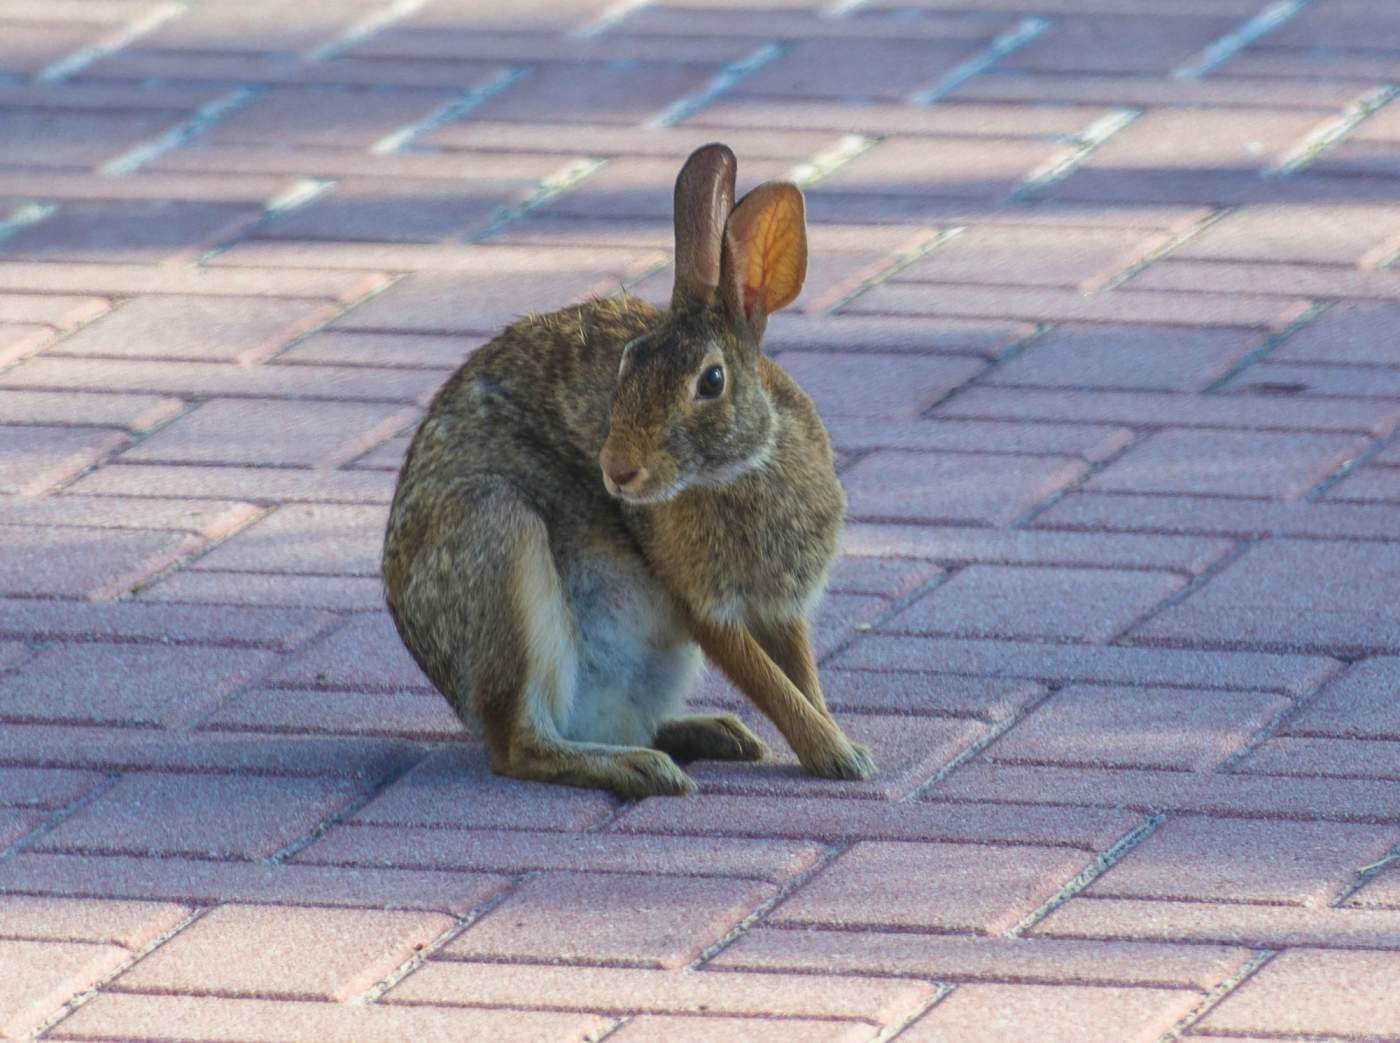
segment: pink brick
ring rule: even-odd
[[[257,230],[257,238],[300,240],[353,240],[359,242],[389,241],[431,243],[449,241],[481,231],[498,211],[521,202],[529,194],[525,187],[514,192],[482,191],[467,194],[454,184],[436,180],[415,181],[401,178],[361,177],[338,180],[330,190]]]
[[[126,726],[177,726],[193,719],[268,668],[274,656],[266,651],[150,645],[64,644],[46,647],[19,668],[0,676],[0,718],[10,720],[122,724]]]
[[[303,301],[266,298],[168,296],[137,298],[61,342],[49,354],[237,362],[245,364],[258,361],[315,325],[333,317],[337,310],[332,306],[319,306]]]
[[[452,1043],[468,1039],[489,1039],[496,1043],[571,1043],[606,1030],[609,1021],[595,1015],[522,1011],[517,1009],[483,1010],[326,1003],[190,996],[133,995],[104,992],[54,1029],[53,1039],[85,1039],[118,1037],[208,1043],[224,1043],[234,1031],[240,1038],[277,1043],[423,1043]]]
[[[786,312],[771,322],[765,334],[765,350],[771,353],[803,351],[858,351],[862,352],[970,355],[985,358],[995,358],[1034,332],[1032,325],[991,321],[851,315],[812,315]]]
[[[46,220],[16,232],[0,243],[0,258],[57,261],[148,263],[177,260],[193,260],[198,252],[238,233],[260,215],[258,210],[245,204],[165,201],[93,202],[73,201]]]
[[[1295,202],[1289,205],[1244,206],[1206,228],[1203,232],[1171,252],[1172,258],[1195,259],[1354,265],[1383,240],[1400,233],[1400,209],[1365,204],[1312,207]]]
[[[1306,308],[1304,297],[1336,287],[1294,286],[1283,296],[1263,296],[1259,290],[1272,284],[1262,272],[1254,272],[1234,286],[1205,279],[1186,287],[1155,286],[1155,290],[1176,289],[1184,292],[1148,292],[1148,280],[1139,277],[1128,288],[1088,297],[1077,289],[996,287],[905,282],[897,277],[879,285],[842,308],[843,314],[910,315],[1066,323],[1149,324],[1175,328],[1228,327],[1271,329],[1285,325]]]
[[[1400,658],[1375,658],[1355,664],[1308,702],[1302,712],[1288,721],[1281,730],[1285,734],[1400,740],[1400,705],[1394,695],[1400,688]]]
[[[670,968],[685,966],[774,894],[774,887],[754,881],[694,878],[683,882],[674,877],[609,874],[545,873],[527,878],[509,897],[442,950],[440,958],[625,965]]]
[[[1179,539],[1137,535],[1044,533],[1017,528],[998,530],[929,525],[865,524],[849,524],[842,539],[848,553],[913,556],[963,563],[1001,565],[1151,568],[1199,574],[1233,548],[1228,541],[1217,539]]]
[[[855,416],[912,418],[952,390],[973,378],[983,366],[979,359],[936,356],[911,356],[802,352],[781,355],[778,360],[784,369],[800,383],[824,417]]]
[[[896,799],[902,797],[947,764],[980,737],[985,728],[977,722],[928,717],[883,717],[871,715],[852,716],[841,723],[849,738],[868,745],[880,772],[864,782],[813,778],[802,771],[795,754],[772,725],[750,711],[745,713],[757,734],[769,745],[770,756],[757,764],[696,761],[686,767],[702,791],[776,796],[819,795]]]
[[[1007,930],[1068,883],[1090,860],[1084,852],[1053,848],[935,843],[860,842],[844,853],[770,913],[765,922],[780,925],[819,925],[845,928],[874,927],[993,934]],[[937,881],[936,889],[929,889],[928,881]]]
[[[624,156],[610,162],[593,173],[568,192],[540,208],[540,213],[548,217],[571,216],[590,220],[627,218],[655,219],[663,224],[673,212],[676,163],[673,157],[657,158]],[[746,182],[751,178],[760,181],[780,177],[785,173],[792,162],[803,157],[795,155],[788,161],[773,159],[745,160],[743,177]],[[660,240],[629,241],[628,246],[666,249],[672,236]],[[669,276],[658,276],[657,291],[663,302],[668,299]]]
[[[451,98],[447,93],[415,92],[411,93],[315,91],[273,89],[215,125],[202,139],[212,144],[269,144],[366,149],[398,127],[416,122]]]
[[[0,427],[0,494],[36,495],[79,474],[128,440],[127,432],[98,428],[31,426]]]
[[[1032,526],[1040,530],[1075,531],[1099,535],[1114,530],[1172,533],[1195,533],[1225,536],[1319,536],[1329,538],[1386,539],[1393,530],[1393,513],[1385,506],[1301,501],[1283,502],[1176,495],[1168,496],[1075,493],[1070,494],[1037,516]]]
[[[0,108],[0,136],[5,142],[8,163],[33,164],[49,167],[94,166],[114,158],[162,133],[185,117],[187,113],[158,109],[114,112]]]
[[[412,440],[412,436],[406,433],[387,440],[369,452],[355,459],[350,466],[356,469],[366,469],[388,471],[396,476],[401,468]]]
[[[205,404],[124,455],[124,460],[196,463],[251,463],[290,466],[332,466],[349,459],[411,422],[416,414],[392,406],[338,402],[300,402],[295,404],[264,401],[217,400]]]
[[[647,801],[625,812],[606,827],[609,833],[730,836],[760,838],[812,839],[834,844],[859,840],[934,841],[957,843],[1000,842],[1068,846],[1097,851],[1110,846],[1137,823],[1140,817],[1128,811],[984,804],[964,805],[786,797],[779,801],[760,796],[720,796],[702,793],[681,803]]]
[[[609,1036],[617,1043],[645,1043],[656,1040],[665,1040],[669,1043],[708,1043],[717,1038],[741,1040],[745,1043],[867,1043],[876,1038],[877,1030],[873,1025],[796,1019],[688,1017],[657,1015],[643,1015],[629,1020]]]
[[[1363,467],[1345,479],[1326,494],[1330,500],[1347,503],[1371,504],[1392,503],[1400,500],[1400,472],[1393,468]]]
[[[15,527],[8,529],[0,557],[0,593],[27,596],[43,594],[72,598],[113,599],[197,551],[204,543],[197,537],[176,533],[135,530],[110,530],[71,528],[37,528]]]
[[[1385,909],[1400,912],[1400,871],[1395,870],[1396,863],[1390,863],[1389,868],[1377,874],[1349,899],[1343,904],[1343,908],[1374,909]]]
[[[1298,946],[1319,946],[1329,948],[1395,949],[1400,942],[1400,910],[1337,908],[1303,908],[1294,906],[1186,901],[1160,901],[1075,898],[1058,909],[1031,931],[1033,937],[1107,940],[1123,938],[1178,943],[1182,942],[1239,945],[1254,948],[1288,948]]]
[[[1157,426],[1222,428],[1297,429],[1388,434],[1400,419],[1400,410],[1384,404],[1290,400],[1285,419],[1276,402],[1219,396],[1185,396],[1177,394],[1121,391],[1066,391],[989,388],[971,388],[938,407],[939,416],[988,419],[1125,423],[1140,427]]]
[[[630,872],[644,865],[649,872],[685,876],[734,876],[781,882],[810,868],[822,849],[814,843],[769,839],[754,841],[692,837],[646,837],[548,831],[472,829],[466,830],[340,825],[294,857],[298,864],[462,870],[517,875],[533,871]]]
[[[1164,573],[1091,569],[1009,567],[973,565],[962,570],[884,624],[881,629],[902,632],[1001,637],[1042,637],[1087,641],[1107,641],[1184,585],[1182,577]]]
[[[1253,751],[1236,769],[1242,772],[1270,775],[1290,775],[1314,777],[1385,778],[1400,781],[1400,742],[1359,739],[1282,737],[1268,740]]]
[[[360,910],[228,905],[210,911],[114,982],[111,987],[119,991],[194,992],[241,996],[350,1000],[412,958],[415,951],[456,925],[451,918],[438,914]]]
[[[971,985],[961,987],[902,1034],[912,1043],[1018,1043],[1030,1036],[1045,1043],[1154,1043],[1201,1002],[1195,991],[1075,986],[999,985]]]
[[[50,309],[71,313],[78,306],[95,315],[106,309],[90,299],[42,297],[36,294],[94,294],[118,297],[145,295],[222,295],[325,299],[352,302],[373,289],[384,287],[388,279],[372,264],[360,265],[361,270],[351,272],[330,270],[291,271],[281,268],[170,267],[136,263],[73,264],[37,261],[0,264],[0,289],[23,291],[0,294],[0,318],[10,319],[12,310],[20,315],[20,321],[46,321],[24,317],[26,303],[31,309],[36,301],[49,302]]]
[[[56,61],[90,43],[94,34],[100,32],[99,26],[78,24],[15,24],[7,18],[6,37],[0,48],[0,61],[15,74],[36,75],[48,64]]]
[[[136,394],[107,394],[100,392],[86,392],[3,390],[0,394],[0,403],[6,419],[17,424],[62,424],[125,427],[133,431],[146,430],[173,416],[185,407],[179,399]]]
[[[54,339],[55,331],[46,325],[31,323],[0,323],[0,365],[7,365],[34,353]]]
[[[828,590],[834,592],[866,594],[890,598],[902,597],[915,591],[942,572],[941,568],[929,561],[894,558],[842,556],[833,564],[828,577]]]
[[[140,949],[177,926],[190,911],[185,907],[170,903],[70,899],[41,896],[8,895],[0,898],[0,937],[48,941],[87,942],[121,946],[130,949]]]
[[[252,504],[238,501],[209,501],[145,498],[101,498],[62,495],[50,497],[14,500],[6,503],[4,524],[127,529],[164,530],[194,533],[212,539],[224,536],[255,519],[262,511]]]
[[[859,462],[843,476],[852,518],[905,520],[915,518],[948,523],[1006,525],[1031,507],[1081,477],[1088,469],[1081,461],[1050,457],[1018,457],[971,453],[944,454],[878,451]]]
[[[1121,941],[1101,942],[1031,938],[997,938],[868,931],[789,930],[758,926],[750,928],[707,965],[728,970],[846,973],[910,976],[947,982],[1012,981],[1033,984],[1119,984],[1143,987],[1207,989],[1228,976],[1251,955],[1246,948],[1198,945],[1186,946]]]
[[[1207,1031],[1256,1031],[1272,1035],[1282,1033],[1375,1038],[1400,1034],[1400,1009],[1395,1002],[1395,983],[1400,972],[1400,953],[1348,953],[1296,950],[1279,954],[1208,1013],[1200,1025]],[[1320,982],[1330,987],[1318,989]]]
[[[934,994],[928,983],[839,976],[755,975],[717,971],[687,972],[636,969],[584,968],[431,961],[389,992],[386,1002],[458,1005],[468,998],[475,1004],[515,1005],[523,994],[539,1005],[612,1012],[792,1016],[889,1022],[915,1009]]]
[[[1400,374],[1393,370],[1347,365],[1293,365],[1264,362],[1250,367],[1229,381],[1224,390],[1231,393],[1271,396],[1320,396],[1393,399],[1400,398]]]
[[[1297,499],[1360,452],[1367,444],[1363,440],[1340,435],[1186,431],[1160,432],[1135,447],[1085,484],[1090,491],[1111,491],[1243,495]]]
[[[1327,647],[1354,650],[1394,648],[1400,611],[1387,593],[1400,573],[1400,548],[1393,544],[1274,539],[1255,544],[1237,561],[1195,594],[1135,630],[1136,639],[1294,649]],[[1339,581],[1339,576],[1369,576],[1365,585]],[[1279,604],[1287,604],[1288,613],[1279,612]]]
[[[1004,139],[1042,139],[1048,136],[1073,135],[1107,112],[1099,106],[962,104],[949,100],[930,107],[862,100],[827,100],[816,106],[802,99],[758,98],[741,95],[751,89],[754,79],[744,81],[736,92],[723,96],[687,121],[686,127],[711,127],[710,134],[728,139],[734,128],[746,128],[738,133],[752,134],[763,128],[807,128],[830,132],[888,135],[925,135]],[[824,22],[840,36],[858,31],[856,27],[870,24],[872,18],[857,11],[856,16]],[[908,25],[909,8],[902,8],[886,23],[896,35]],[[922,77],[918,87],[930,86],[933,77]],[[748,148],[733,145],[740,156],[748,154]],[[820,25],[817,19],[806,19],[806,26]],[[960,28],[972,28],[970,21],[959,21]]]
[[[62,1008],[68,1000],[104,979],[129,956],[125,950],[113,946],[29,941],[0,941],[0,962],[8,971],[0,980],[0,1032],[8,1038],[24,1038]]]
[[[0,634],[25,638],[123,641],[128,640],[221,643],[252,647],[295,648],[326,630],[332,616],[305,610],[141,605],[127,601],[108,604],[87,604],[0,598]]]
[[[854,450],[885,449],[1071,455],[1096,460],[1112,455],[1133,439],[1127,428],[1102,425],[1007,423],[934,419],[888,420],[877,417],[848,417],[837,415],[827,418],[828,432],[836,449]]]
[[[199,570],[271,572],[379,576],[387,511],[377,506],[289,505],[280,507],[201,557],[194,567]]]
[[[1055,154],[1056,146],[1048,142],[1019,140],[937,139],[909,137],[891,137],[827,178],[811,192],[814,201],[832,193],[856,193],[878,195],[918,194],[919,186],[934,185],[940,197],[993,201],[1009,195],[1031,171]]]
[[[1244,652],[1220,653],[1175,649],[1051,645],[1038,642],[867,635],[832,659],[832,667],[871,670],[916,670],[990,677],[1069,682],[1190,685],[1212,688],[1276,690],[1296,695],[1308,692],[1340,667],[1337,661],[1323,656]]]
[[[1237,751],[1278,714],[1292,705],[1288,700],[1264,692],[1202,692],[1184,688],[1145,688],[1070,686],[1055,695],[995,743],[988,753],[997,762],[1157,768],[1210,772]]]
[[[43,895],[172,900],[207,906],[220,902],[437,911],[465,916],[490,899],[507,882],[499,877],[470,873],[419,872],[369,867],[345,868],[259,862],[218,862],[172,858],[40,854],[27,851],[0,866],[0,885],[9,891]]]
[[[383,606],[383,585],[379,577],[357,576],[300,576],[284,573],[200,572],[185,570],[169,574],[134,595],[138,600],[150,602],[301,607],[341,611],[372,611]]]
[[[1323,907],[1355,878],[1356,870],[1383,856],[1400,838],[1400,828],[1306,822],[1224,821],[1191,817],[1171,818],[1087,889],[1095,897],[1160,898],[1265,902]]]
[[[44,836],[35,849],[56,852],[103,852],[117,854],[156,854],[248,859],[267,856],[307,833],[355,796],[357,786],[338,780],[242,777],[234,776],[187,776],[150,774],[125,777],[100,798]]]
[[[277,734],[379,735],[418,740],[455,741],[461,738],[462,724],[445,700],[434,694],[408,693],[404,694],[307,691],[284,689],[255,689],[227,702],[201,721],[201,731]]]
[[[1067,73],[1082,77],[1105,73],[1128,73],[1140,75],[1164,75],[1194,58],[1217,39],[1238,28],[1238,20],[1227,13],[1213,17],[1153,17],[1150,8],[1136,14],[1096,12],[1093,5],[1085,5],[1085,11],[1058,18],[1048,30],[999,62],[998,68]]]
[[[682,126],[663,128],[602,124],[547,122],[518,123],[475,118],[450,123],[423,139],[428,143],[478,162],[492,150],[510,150],[521,155],[613,155],[650,156],[674,160],[717,138],[717,131],[700,125],[698,116]],[[823,132],[784,129],[798,122],[776,126],[765,123],[760,130],[725,126],[724,139],[746,162],[750,159],[796,160],[829,145],[832,135]],[[656,53],[657,49],[673,44],[717,43],[694,38],[684,41],[659,37],[626,37],[614,28],[605,37],[610,48],[636,48],[638,52]],[[462,45],[507,46],[556,46],[556,42],[535,34],[500,37],[474,32]],[[752,51],[751,43],[741,38],[728,43],[732,57],[740,59]],[[573,40],[567,45],[577,49],[581,41]],[[387,40],[388,32],[376,39]]]
[[[615,65],[541,66],[531,75],[478,108],[472,116],[492,120],[532,122],[552,121],[635,125],[658,115],[674,100],[699,92],[718,69],[693,66],[629,63]]]
[[[275,674],[272,679],[294,685],[325,685],[374,690],[410,689],[431,690],[431,684],[404,647],[386,611],[371,615],[354,617],[322,641],[309,647]]]
[[[462,364],[470,353],[484,342],[483,337],[442,336],[423,334],[362,333],[328,330],[315,333],[277,357],[275,364],[361,365],[375,367],[406,367],[451,370]]]
[[[0,809],[0,843],[6,847],[24,838],[44,822],[44,816],[28,810],[20,810]]]
[[[1064,287],[1096,286],[1126,268],[1160,237],[1148,237],[1136,229],[1063,229],[1024,227],[973,227],[903,270],[897,275],[901,282]]]
[[[1294,819],[1372,822],[1400,822],[1400,785],[1386,780],[1288,777],[1122,769],[1098,770],[1079,767],[994,765],[976,761],[960,769],[927,793],[926,800],[985,801],[1043,804],[1065,804],[1211,814],[1254,819]]]
[[[933,83],[958,64],[974,56],[980,48],[977,40],[936,41],[924,39],[855,40],[843,39],[797,41],[782,56],[739,84],[738,95],[796,98],[806,101],[869,98],[903,100],[905,96]]]
[[[1193,292],[1226,294],[1269,293],[1278,295],[1277,299],[1312,297],[1333,297],[1347,299],[1392,299],[1400,297],[1400,273],[1392,269],[1359,270],[1347,267],[1326,265],[1308,266],[1253,263],[1176,260],[1168,258],[1147,269],[1133,280],[1132,289],[1189,294]]]
[[[494,774],[483,746],[461,743],[431,754],[352,817],[351,823],[387,826],[416,826],[459,829],[498,828],[524,828],[558,830],[583,830],[602,821],[616,809],[616,801],[607,794],[568,787],[523,782]],[[435,695],[415,698],[436,699],[447,710],[446,701]],[[474,795],[470,800],[460,799],[466,791]]]
[[[63,807],[77,799],[104,781],[100,775],[73,771],[35,769],[8,767],[0,777],[0,805],[27,808],[51,809]]]
[[[1165,330],[1157,326],[1059,326],[1035,340],[1026,352],[998,367],[981,380],[980,384],[1054,387],[1181,391],[1199,390],[1221,375],[1259,341],[1259,335],[1224,329],[1193,329]]]
[[[397,474],[368,471],[333,471],[223,466],[211,467],[116,464],[99,469],[69,486],[68,493],[97,497],[174,497],[198,499],[248,499],[265,502],[390,503]]]

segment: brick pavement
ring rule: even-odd
[[[1400,440],[1400,99],[1400,15],[1375,0],[794,0],[756,6],[727,0],[337,0],[291,5],[270,0],[0,0],[0,967],[0,1037],[104,1040],[941,1041],[1400,1040]],[[398,459],[431,391],[505,320],[591,293],[669,294],[669,188],[681,157],[713,138],[737,149],[742,181],[793,176],[809,195],[813,271],[795,309],[773,321],[769,343],[829,418],[852,515],[816,633],[831,702],[885,770],[862,785],[808,780],[780,744],[769,764],[695,766],[699,796],[638,803],[498,778],[399,645],[380,603],[376,555]],[[695,702],[754,713],[713,676]]]

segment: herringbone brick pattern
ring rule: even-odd
[[[757,6],[728,0],[316,0],[0,0],[0,1038],[143,1040],[889,1041],[1400,1040],[1400,343],[1400,12],[1377,0],[786,0]],[[742,184],[787,175],[809,196],[813,270],[797,306],[773,321],[769,344],[828,417],[850,499],[850,526],[816,630],[831,703],[884,769],[860,785],[806,778],[781,744],[767,765],[695,765],[700,796],[643,802],[499,779],[399,645],[379,600],[378,547],[396,468],[423,404],[461,359],[513,316],[597,293],[669,294],[670,183],[688,150],[716,138],[735,147]],[[717,677],[695,701],[753,712]]]

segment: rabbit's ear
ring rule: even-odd
[[[714,143],[697,148],[687,160],[677,178],[674,196],[675,258],[675,281],[672,300],[672,309],[706,307],[713,303],[720,278],[724,230],[733,207],[737,163],[733,152],[723,144]]]
[[[791,303],[799,294],[806,276],[807,256],[804,198],[796,185],[786,182],[766,182],[748,193],[733,210],[727,225],[723,264],[726,304],[761,337],[767,316]]]

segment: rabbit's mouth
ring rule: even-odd
[[[613,476],[603,471],[603,484],[610,495],[619,500],[633,506],[641,506],[658,504],[676,498],[690,483],[683,477],[661,487],[650,486],[645,474],[622,485],[616,482]]]

